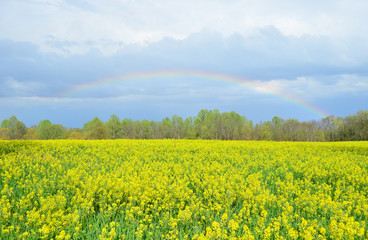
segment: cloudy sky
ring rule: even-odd
[[[112,113],[122,118],[157,120],[176,114],[184,117],[196,115],[200,109],[218,109],[222,111],[235,111],[256,122],[269,120],[276,115],[286,119],[313,120],[328,115],[346,116],[368,108],[368,32],[365,27],[368,22],[368,0],[295,1],[291,0],[272,1],[268,0],[179,0],[0,0],[0,121],[14,114],[29,127],[44,119],[70,127],[80,127],[96,115],[106,122]],[[169,72],[174,74],[156,74]]]

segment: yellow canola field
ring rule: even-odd
[[[105,140],[99,141],[56,140],[52,141],[0,141],[0,239],[237,239],[368,239],[368,142],[330,143],[311,143],[189,140]]]

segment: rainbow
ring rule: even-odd
[[[266,86],[263,81],[254,81],[238,77],[214,73],[195,71],[155,71],[153,72],[135,73],[100,79],[73,86],[73,87],[58,94],[57,97],[66,97],[100,86],[120,81],[143,80],[147,79],[184,78],[182,77],[189,78],[204,79],[213,81],[222,82],[233,83],[241,85],[256,91],[263,92],[275,96],[301,108],[321,118],[325,118],[328,114],[322,110],[299,98],[283,91],[275,87]]]

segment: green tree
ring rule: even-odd
[[[24,123],[18,120],[15,116],[12,116],[8,119],[3,120],[1,124],[1,128],[5,128],[8,129],[8,133],[7,133],[10,139],[22,139],[27,129]]]
[[[184,120],[184,137],[188,139],[195,139],[197,136],[197,134],[194,123],[194,119],[193,117],[189,117]]]
[[[94,139],[107,139],[109,135],[108,132],[108,131],[105,125],[102,121],[96,121],[96,122],[93,126],[91,133],[91,137]]]
[[[250,140],[253,138],[251,138],[253,130],[253,122],[251,121],[246,120],[246,121],[242,129],[242,134],[241,139],[246,140]]]
[[[202,139],[209,139],[213,138],[212,129],[211,123],[214,121],[212,121],[213,117],[211,116],[213,112],[206,109],[200,111],[195,119],[195,126],[198,133],[198,137]]]
[[[359,140],[362,140],[367,141],[368,139],[368,111],[366,111],[360,110],[362,111],[358,111],[357,116],[357,125],[356,132],[357,132],[359,136]]]
[[[132,119],[123,119],[121,123],[122,133],[122,137],[124,138],[133,139],[134,137],[134,123]]]
[[[52,139],[52,124],[50,120],[41,120],[37,125],[37,130],[39,139],[47,140],[48,139]]]
[[[51,139],[63,139],[67,138],[66,133],[66,128],[60,124],[52,124],[51,131]]]
[[[97,116],[95,117],[90,121],[84,124],[83,129],[85,132],[89,132],[92,131],[92,130],[94,126],[97,122],[101,122],[101,121]]]
[[[285,120],[277,116],[275,116],[272,118],[270,130],[273,136],[273,140],[279,141],[283,140],[283,131],[282,127]]]
[[[233,140],[235,139],[239,140],[240,139],[244,139],[244,133],[243,131],[244,127],[247,123],[247,121],[245,117],[239,114],[234,111],[229,112],[231,113],[223,113],[222,120],[223,121],[222,125],[224,129],[223,133],[224,133],[225,136],[221,139],[229,139]]]
[[[173,115],[171,121],[171,134],[172,138],[179,139],[183,138],[184,136],[184,123],[183,118],[176,115]]]
[[[260,138],[261,140],[265,140],[269,141],[272,140],[272,135],[270,129],[270,124],[268,123],[266,123],[262,125],[260,131]]]
[[[7,128],[0,128],[0,139],[5,140],[10,140],[9,133],[9,129]]]
[[[173,138],[172,131],[171,132],[172,126],[172,122],[170,118],[168,117],[167,117],[163,119],[160,125],[160,129],[162,133],[163,138],[165,138],[169,139]]]
[[[140,139],[150,139],[151,137],[152,131],[150,122],[147,120],[144,120],[140,121],[134,121],[134,126],[135,138]]]
[[[163,132],[161,130],[162,126],[162,122],[158,122],[152,121],[150,122],[151,128],[151,138],[154,139],[163,139]]]
[[[60,139],[65,138],[65,134],[66,130],[61,124],[52,124],[50,120],[43,120],[38,123],[36,128],[37,130],[39,139],[47,140],[50,139]]]
[[[299,121],[295,119],[289,119],[285,121],[286,122],[282,125],[283,135],[283,140],[290,141],[297,141],[298,139],[298,133],[300,125]]]
[[[332,115],[331,115],[322,119],[321,124],[323,131],[324,129],[324,134],[327,141],[337,141],[341,139],[340,136],[339,132],[341,132],[343,124],[343,119]]]
[[[340,136],[340,140],[342,138],[345,140],[353,140],[357,141],[368,140],[368,111],[358,111],[358,113],[353,115],[348,116],[343,119],[343,125],[340,124],[339,127],[338,131]]]
[[[76,131],[72,131],[69,135],[69,139],[83,139],[83,136],[81,132]]]
[[[122,138],[123,133],[122,126],[122,125],[119,118],[115,115],[111,115],[109,120],[106,123],[106,125],[109,135],[111,139],[115,139]]]
[[[38,133],[36,129],[32,128],[28,128],[26,133],[23,137],[24,139],[29,140],[34,140],[38,139]]]
[[[79,128],[67,128],[69,129],[65,129],[63,138],[68,139],[83,139],[83,137],[82,130]],[[70,137],[72,134],[76,136],[80,136],[80,138],[72,138]],[[74,134],[74,132],[77,132],[77,134]]]
[[[25,134],[26,134],[27,130],[27,129],[24,123],[20,121],[18,121],[15,123],[14,132],[14,138],[17,139],[22,139]]]
[[[97,117],[94,117],[92,120],[84,124],[83,131],[83,135],[85,139],[104,139],[108,138],[109,134],[105,124]]]

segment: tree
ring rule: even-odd
[[[66,128],[60,124],[52,124],[51,131],[51,139],[63,139],[67,137],[65,133],[66,133]]]
[[[47,140],[50,139],[61,139],[65,137],[64,134],[66,130],[61,124],[52,124],[50,120],[41,120],[37,125],[37,130],[39,139]]]
[[[10,139],[22,139],[24,134],[25,134],[27,129],[24,123],[18,120],[15,116],[12,116],[8,119],[3,120],[1,124],[1,128],[6,128],[8,129],[8,133],[7,133]]]
[[[98,117],[94,117],[92,120],[84,124],[83,129],[86,132],[92,131],[93,128],[96,123],[101,121],[102,122]]]
[[[76,139],[83,139],[83,137],[82,130],[79,128],[69,128],[67,129],[65,128],[63,136],[63,138],[68,139],[73,139],[70,137],[72,134],[75,136],[79,136],[79,138],[73,138]],[[77,134],[73,134],[74,132],[77,132]]]
[[[340,122],[336,123],[338,124],[337,129],[338,134],[337,134],[340,140],[352,140],[350,141],[356,140],[354,141],[363,140],[368,140],[368,111],[358,111],[358,113],[354,115],[350,115],[346,117]]]
[[[356,131],[359,137],[360,138],[356,140],[362,140],[367,141],[368,139],[368,111],[364,111],[362,110],[357,112],[357,119],[356,123],[357,123],[356,127]]]
[[[197,135],[197,133],[194,124],[194,119],[193,117],[189,117],[184,120],[184,132],[185,138],[190,139],[195,139]]]
[[[32,128],[28,128],[26,133],[23,137],[24,139],[29,140],[34,140],[38,139],[38,133],[36,129]]]
[[[251,140],[252,138],[251,139],[253,128],[253,123],[252,121],[248,121],[247,119],[244,120],[246,121],[243,127],[242,128],[242,134],[241,139],[246,140]]]
[[[36,126],[32,126],[28,129],[23,122],[19,121],[15,116],[3,120],[0,125],[0,139],[58,139],[62,138],[81,139],[101,139],[110,138],[115,139],[119,138],[158,139],[166,138],[183,139],[181,138],[194,139],[198,138],[205,139],[236,140],[261,140],[292,141],[331,141],[368,140],[368,111],[359,111],[355,114],[344,117],[329,116],[318,121],[300,122],[295,119],[291,119],[285,120],[277,116],[273,117],[271,121],[262,122],[255,124],[251,121],[240,115],[234,111],[221,113],[218,109],[210,110],[204,109],[199,111],[198,115],[184,119],[174,114],[171,118],[167,117],[158,122],[145,120],[139,121],[134,121],[131,119],[125,119],[121,121],[116,115],[111,115],[108,121],[104,123],[97,117],[84,124],[83,129],[75,128],[67,129],[59,124],[53,124],[48,120],[42,120]]]
[[[5,140],[10,140],[9,131],[9,129],[7,128],[0,128],[0,139]]]
[[[268,124],[263,124],[261,127],[260,134],[260,138],[261,140],[265,140],[269,141],[272,140],[272,135],[270,129],[270,124],[268,121]]]
[[[271,122],[271,130],[270,128],[274,140],[279,141],[283,140],[283,131],[282,126],[285,121],[281,118],[277,116],[274,116]]]
[[[41,120],[37,125],[37,130],[39,138],[40,139],[46,140],[48,139],[52,139],[52,125],[51,121],[47,120]]]
[[[314,121],[310,121],[308,122],[302,122],[300,123],[300,127],[298,135],[298,141],[322,141],[324,140],[324,136],[323,132],[318,123],[319,122]]]
[[[134,137],[134,123],[132,119],[123,119],[121,123],[122,133],[122,137],[124,138],[133,139]]]
[[[104,139],[108,138],[109,134],[105,124],[97,117],[94,117],[92,120],[84,124],[83,130],[83,134],[85,139]]]
[[[154,139],[162,139],[163,137],[163,132],[161,131],[162,126],[162,122],[158,122],[152,121],[150,122],[151,128],[151,138]]]
[[[176,115],[173,115],[171,121],[172,125],[171,126],[171,135],[173,138],[180,139],[184,137],[184,123],[183,118]]]
[[[160,123],[160,127],[163,137],[163,138],[167,138],[169,139],[173,138],[171,128],[172,130],[172,122],[170,118],[167,117],[163,119],[161,125]]]
[[[25,134],[26,134],[27,130],[27,129],[24,123],[20,121],[17,121],[15,125],[14,132],[14,138],[17,139],[22,139]]]
[[[0,128],[5,128],[9,129],[14,127],[15,124],[14,119],[12,122],[11,119],[17,118],[14,116],[10,117],[9,119],[5,119],[2,121],[0,126],[2,127]]]
[[[261,140],[261,131],[262,123],[261,121],[258,125],[258,123],[254,126],[251,137],[252,140]]]
[[[222,113],[223,117],[222,118],[224,122],[223,124],[224,128],[225,139],[230,139],[235,140],[235,139],[239,140],[244,138],[244,132],[242,131],[247,122],[246,117],[242,116],[234,111],[233,111],[229,113]]]
[[[140,121],[134,121],[134,128],[135,138],[140,139],[150,139],[151,137],[152,131],[150,122],[147,120],[144,120]]]
[[[77,131],[74,131],[70,133],[69,138],[70,139],[83,139],[83,137],[82,133]]]
[[[324,134],[327,141],[335,141],[339,140],[339,128],[341,129],[342,124],[342,119],[340,118],[336,118],[335,116],[331,115],[322,119],[321,124],[323,131],[324,129]]]
[[[115,115],[111,115],[109,120],[106,122],[106,126],[109,134],[109,136],[111,139],[115,139],[122,138],[122,134],[123,132],[121,123],[119,118]]]
[[[198,137],[202,139],[207,139],[216,138],[216,133],[214,133],[214,120],[215,118],[213,112],[206,109],[200,111],[195,119],[195,126],[198,133]],[[215,109],[214,111],[219,111]]]
[[[285,121],[285,122],[282,126],[283,132],[283,136],[284,140],[289,141],[296,141],[299,139],[297,139],[299,127],[300,124],[298,120],[294,119],[289,119]]]
[[[97,121],[93,126],[91,133],[92,138],[95,139],[107,139],[108,137],[108,131],[105,125],[102,121]]]

